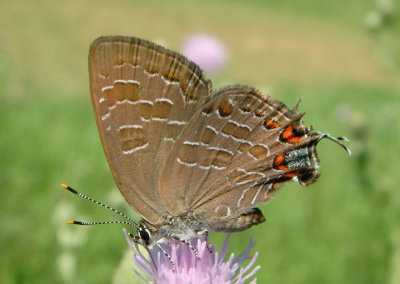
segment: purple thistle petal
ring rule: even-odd
[[[228,250],[229,242],[229,240],[230,234],[226,234],[226,236],[222,246],[220,250],[220,252],[219,252],[222,257],[222,261],[224,259]]]
[[[235,260],[235,262],[239,264],[239,265],[245,261],[251,258],[250,256],[249,258],[249,254],[252,248],[253,248],[255,244],[256,243],[251,240],[253,239],[250,239],[250,241],[249,245],[244,252],[241,253]]]
[[[239,283],[244,283],[244,281],[248,279],[254,275],[260,268],[260,266],[256,266],[250,273],[245,276],[244,275],[254,264],[258,256],[258,252],[256,252],[249,264],[243,269],[242,267],[240,270],[240,275],[243,277]]]
[[[250,251],[255,244],[251,239],[249,246],[239,257],[235,258],[233,253],[229,256],[228,260],[224,262],[228,250],[229,240],[229,235],[227,235],[219,252],[215,252],[215,246],[210,246],[208,242],[203,239],[196,238],[189,241],[192,246],[196,249],[200,259],[197,258],[193,250],[187,244],[173,240],[168,243],[161,244],[175,264],[175,271],[172,270],[171,262],[163,253],[157,245],[145,248],[150,256],[146,257],[141,252],[137,243],[132,243],[126,231],[124,230],[126,240],[128,241],[129,246],[134,253],[132,260],[141,273],[135,267],[134,272],[145,282],[169,284],[189,283],[196,284],[223,283],[243,283],[253,277],[260,267],[260,266],[253,267],[259,254],[257,253],[252,257],[249,256]],[[244,268],[239,267],[247,259],[251,259],[250,263]],[[257,278],[253,278],[251,283],[255,283]]]

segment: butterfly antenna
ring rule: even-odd
[[[96,225],[113,224],[123,224],[127,225],[136,226],[136,223],[132,223],[123,221],[112,221],[94,222],[84,222],[78,221],[72,220],[74,221],[67,221],[67,224],[82,225]]]
[[[125,224],[132,225],[136,227],[138,226],[137,223],[126,215],[111,207],[95,200],[87,196],[80,193],[74,189],[65,184],[61,184],[61,187],[78,196],[89,201],[99,205],[105,208],[110,210],[119,215],[130,221],[130,222],[115,221],[111,222],[94,222],[97,223],[104,223],[108,224],[121,222],[118,224]],[[76,221],[68,221],[69,224],[73,224],[84,225],[95,224],[93,223],[87,223]]]

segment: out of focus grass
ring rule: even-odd
[[[348,136],[354,155],[350,158],[334,143],[323,141],[319,147],[322,174],[318,183],[304,190],[295,184],[287,184],[272,201],[262,208],[268,222],[247,231],[231,236],[231,252],[242,251],[250,236],[258,242],[256,248],[260,253],[258,262],[262,267],[257,276],[260,283],[400,283],[400,231],[399,156],[400,128],[399,69],[387,67],[391,58],[376,33],[371,37],[364,25],[364,16],[376,7],[373,1],[280,1],[259,1],[252,5],[237,1],[170,1],[166,2],[106,1],[4,1],[0,2],[0,186],[1,233],[0,238],[0,283],[108,283],[112,279],[126,246],[120,226],[79,227],[67,226],[65,220],[107,220],[116,217],[60,189],[58,184],[66,183],[93,197],[134,215],[124,202],[114,184],[100,144],[89,99],[87,72],[87,52],[90,41],[100,35],[111,34],[134,35],[161,42],[171,48],[179,50],[183,39],[194,32],[206,32],[218,37],[231,53],[226,71],[212,77],[215,87],[230,83],[243,83],[259,87],[292,107],[303,96],[300,111],[306,111],[305,121],[313,125],[315,129]],[[399,28],[398,21],[387,34],[396,34]],[[219,244],[223,236],[212,235],[211,239]],[[384,44],[397,44],[395,39]]]

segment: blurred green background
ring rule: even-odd
[[[183,41],[192,34],[206,33],[219,39],[229,53],[228,65],[220,73],[209,76],[215,87],[236,83],[246,84],[259,88],[292,107],[303,96],[300,111],[306,111],[305,122],[315,129],[349,137],[353,155],[349,158],[345,152],[332,142],[324,141],[318,146],[322,167],[320,181],[306,189],[289,182],[272,201],[261,208],[268,222],[231,236],[231,251],[238,254],[246,247],[250,237],[257,241],[255,249],[261,252],[257,262],[263,268],[256,274],[260,283],[400,283],[400,194],[398,190],[400,161],[400,24],[394,1],[352,0],[322,1],[318,0],[242,1],[187,1],[181,0],[159,1],[98,1],[27,1],[1,0],[0,5],[0,215],[0,283],[108,283],[121,277],[120,263],[127,246],[120,225],[87,227],[67,226],[66,221],[72,219],[87,221],[115,220],[116,216],[59,188],[59,183],[66,183],[88,195],[135,216],[133,211],[125,203],[113,181],[98,136],[89,95],[87,64],[88,47],[91,41],[101,35],[132,35],[159,42],[173,50],[181,50]],[[224,236],[213,234],[210,241],[220,244]]]

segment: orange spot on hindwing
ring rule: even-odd
[[[284,170],[288,170],[288,167],[284,164],[285,160],[284,154],[280,154],[276,156],[274,162],[274,167],[279,170],[286,171]]]
[[[283,179],[284,178],[290,179],[298,175],[300,171],[298,170],[290,172],[289,172],[283,175]]]
[[[272,129],[277,128],[281,125],[279,123],[274,120],[270,119],[266,119],[264,122],[264,125],[266,129]]]
[[[295,133],[292,125],[288,125],[281,134],[280,139],[281,137],[281,141],[291,143],[296,143],[300,141],[301,139],[302,138]]]

